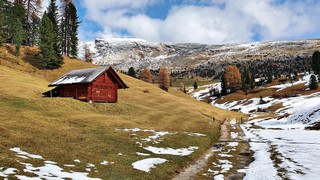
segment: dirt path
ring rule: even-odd
[[[242,179],[245,174],[237,171],[249,165],[252,160],[248,142],[242,140],[243,133],[240,127],[240,123],[235,118],[230,120],[225,120],[221,125],[221,133],[219,142],[217,143],[211,148],[200,158],[195,162],[181,172],[175,177],[172,179],[177,180],[207,179],[209,177],[213,177],[217,175],[225,177],[227,179]],[[227,172],[226,169],[222,169],[223,165],[220,165],[213,161],[222,162],[226,162],[229,167],[233,164],[231,169],[230,167]],[[233,161],[229,163],[225,160],[219,159],[220,156],[225,157],[232,157]],[[236,141],[237,147],[230,148],[227,143],[231,143]],[[221,168],[218,170],[211,170],[214,169],[211,165],[216,165],[216,168]],[[221,155],[225,152],[229,152],[228,153]]]

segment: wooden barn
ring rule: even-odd
[[[118,101],[118,89],[124,89],[128,88],[128,87],[119,76],[111,67],[107,68],[103,67],[104,68],[91,68],[87,69],[75,70],[69,72],[50,84],[49,83],[49,87],[57,87],[52,90],[45,93],[48,96],[71,97],[77,99],[92,102],[107,102],[114,103]]]

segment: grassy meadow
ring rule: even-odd
[[[24,168],[19,162],[31,163],[35,166],[43,166],[43,161],[36,159],[24,159],[9,150],[14,147],[18,147],[29,153],[43,156],[44,159],[56,162],[66,171],[88,172],[90,177],[106,179],[168,179],[201,155],[206,150],[219,138],[220,121],[232,117],[241,117],[238,113],[225,111],[195,100],[179,91],[172,89],[167,92],[160,90],[156,85],[146,83],[122,74],[119,74],[130,88],[123,90],[119,90],[119,102],[115,104],[83,102],[69,98],[43,98],[41,93],[50,89],[46,85],[70,70],[93,67],[94,65],[76,60],[66,58],[63,67],[57,70],[43,70],[39,69],[36,61],[39,57],[37,50],[30,48],[24,48],[20,58],[13,57],[3,46],[0,51],[0,168],[16,168],[20,171],[15,174],[31,177],[36,176],[29,172],[24,172]],[[143,142],[143,146],[149,146],[179,148],[186,148],[190,146],[196,146],[200,148],[189,156],[157,155],[147,151],[140,147],[136,142],[153,134],[149,132],[137,132],[133,138],[130,133],[118,129],[135,128],[173,132],[174,134],[165,135],[159,144],[153,144],[149,142]],[[167,159],[166,163],[159,165],[148,173],[141,171],[132,168],[132,163],[139,160],[155,157]],[[205,133],[206,137],[189,136],[185,132]],[[95,165],[94,170],[86,171],[87,162]],[[150,153],[149,157],[139,156],[135,152]],[[102,161],[114,162],[108,165],[101,165]],[[62,166],[65,164],[77,164],[73,167]],[[14,175],[10,175],[8,179],[15,179]],[[78,158],[81,162],[73,162]]]

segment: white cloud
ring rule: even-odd
[[[218,0],[204,1],[208,6],[192,4],[194,0],[185,0],[186,5],[172,6],[169,13],[165,19],[160,19],[152,18],[145,14],[146,10],[160,1],[153,0],[107,0],[82,0],[82,5],[86,10],[87,14],[84,20],[89,20],[98,24],[103,28],[102,32],[97,32],[93,35],[99,35],[103,37],[121,37],[125,31],[125,36],[145,39],[149,41],[195,42],[204,43],[214,43],[243,42],[252,41],[254,36],[259,36],[263,40],[271,40],[297,38],[320,31],[316,23],[320,13],[318,9],[320,2],[313,0],[309,0],[305,1],[301,0],[291,1],[289,0],[279,3],[275,0]],[[86,38],[90,37],[86,35]]]

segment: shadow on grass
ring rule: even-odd
[[[39,69],[42,69],[41,63],[41,59],[40,52],[37,50],[32,49],[28,47],[27,46],[24,50],[24,54],[22,58],[23,60],[24,61],[35,67]]]

